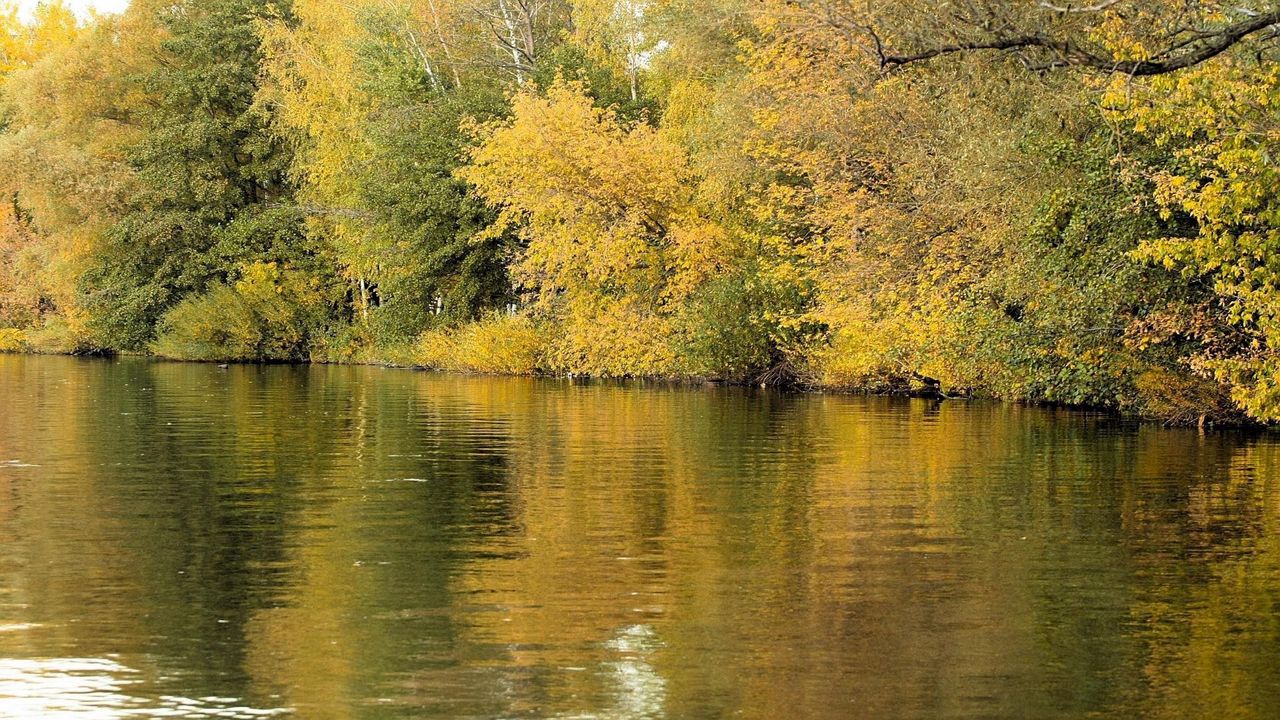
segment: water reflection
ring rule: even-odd
[[[0,475],[0,658],[0,716],[135,717],[144,712],[237,717],[286,709],[303,718],[1083,717],[1273,717],[1280,709],[1280,509],[1275,482],[1279,447],[1269,436],[1208,435],[1118,424],[1103,416],[1005,406],[456,377],[362,368],[236,367],[0,356]]]
[[[622,629],[606,644],[607,648],[618,655],[618,659],[607,664],[615,685],[616,699],[612,707],[596,716],[602,719],[643,718],[657,718],[662,716],[665,704],[666,682],[650,661],[653,652],[661,644],[653,627],[646,625],[633,625]]]
[[[129,691],[131,686],[139,683],[136,671],[107,658],[65,658],[36,660],[0,660],[0,716],[15,718],[40,718],[47,720],[94,718],[109,720],[116,718],[222,718],[245,719],[269,717],[290,714],[288,709],[258,709],[240,706],[235,698],[204,697],[198,698],[163,696],[151,698],[133,696]]]

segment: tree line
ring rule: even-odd
[[[443,0],[135,0],[123,14],[81,19],[55,0],[25,19],[9,6],[0,38],[0,349],[85,353],[142,352],[182,359],[390,362],[481,372],[713,378],[758,383],[993,397],[1107,407],[1179,423],[1280,420],[1280,201],[1277,30],[1280,8],[1271,3],[1003,0]]]

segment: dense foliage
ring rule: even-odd
[[[392,360],[467,371],[675,377],[974,395],[1108,407],[1177,421],[1280,420],[1280,152],[1280,71],[1275,61],[1278,9],[1267,3],[968,2],[815,0],[135,0],[122,15],[79,19],[55,0],[24,21],[13,8],[3,13],[0,244],[0,349],[72,352],[144,351],[182,359],[363,361]]]

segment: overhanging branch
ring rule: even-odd
[[[882,70],[892,70],[947,55],[969,52],[1039,50],[1049,53],[1053,58],[1038,66],[1042,68],[1076,66],[1107,72],[1117,72],[1135,76],[1149,76],[1165,74],[1195,66],[1216,57],[1247,38],[1271,27],[1280,25],[1280,9],[1254,15],[1213,31],[1204,32],[1189,41],[1183,41],[1148,59],[1136,60],[1118,60],[1075,43],[1038,34],[1031,34],[966,41],[940,45],[913,53],[897,54],[886,52],[873,29],[859,28],[873,37]],[[1084,8],[1054,7],[1061,12],[1079,12]]]

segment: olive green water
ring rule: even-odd
[[[0,355],[0,717],[27,718],[1063,718],[1271,718],[1280,713],[1280,444],[1265,435],[1208,434],[1118,423],[1100,415],[1009,406],[463,377],[350,367],[232,367]]]

